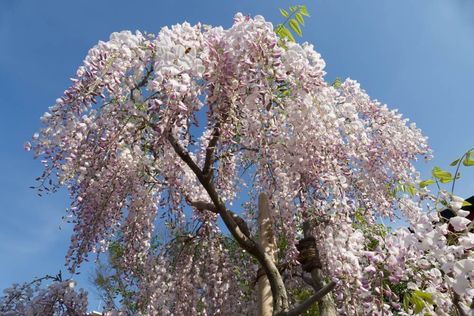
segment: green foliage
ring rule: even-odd
[[[449,166],[456,166],[459,162],[461,159],[459,159],[461,158],[457,159],[449,164],[451,165]]]
[[[309,15],[306,6],[302,5],[298,5],[289,7],[289,13],[287,10],[280,8],[280,13],[286,20],[282,23],[277,25],[275,32],[280,39],[279,44],[284,47],[283,40],[285,39],[292,42],[296,42],[293,33],[294,33],[300,37],[302,37],[302,31],[301,26],[304,26],[305,23],[304,16],[309,17]]]
[[[119,239],[118,240],[111,242],[108,248],[108,259],[106,263],[100,262],[98,264],[93,278],[94,284],[98,290],[98,294],[102,297],[103,301],[109,305],[113,305],[117,302],[130,314],[134,314],[138,313],[139,309],[135,298],[137,289],[134,280],[130,282],[124,282],[125,278],[121,259],[124,254],[124,250]]]
[[[454,174],[454,176],[449,172],[437,166],[432,169],[432,178],[424,180],[419,183],[419,188],[424,188],[432,184],[437,184],[439,189],[439,183],[445,184],[452,182],[452,187],[451,192],[453,195],[456,180],[460,179],[461,175],[459,171],[462,162],[465,167],[474,166],[474,149],[470,149],[461,156],[450,163],[449,166],[456,167]],[[467,203],[462,206],[468,205]]]
[[[407,193],[412,197],[414,197],[417,191],[417,189],[413,184],[409,183],[401,183],[397,181],[395,183],[391,184],[387,184],[387,188],[390,192],[393,197],[396,197],[398,193],[403,192]],[[420,187],[422,187],[421,185],[420,183]]]
[[[463,161],[463,165],[466,166],[474,166],[474,150],[469,150],[465,155],[465,157]]]
[[[360,230],[363,234],[367,241],[367,243],[365,246],[366,250],[371,251],[375,250],[379,245],[379,240],[375,237],[377,236],[385,238],[389,232],[390,228],[382,224],[372,224],[367,221],[363,209],[359,209],[355,212],[353,224],[354,229]]]
[[[389,282],[388,278],[387,278],[384,283],[389,285],[391,291],[398,296],[398,297],[403,298],[404,296],[408,291],[408,281],[400,281],[399,283],[393,284],[390,282]]]
[[[428,180],[421,181],[419,184],[420,188],[424,188],[430,185],[435,183],[436,182],[432,179],[426,179]]]
[[[303,15],[301,13],[297,13],[296,12],[295,17],[298,22],[299,23],[304,26],[305,22],[304,21]]]
[[[337,89],[338,88],[341,86],[342,82],[340,77],[336,77],[336,78],[332,84],[333,87]]]
[[[299,36],[301,37],[302,35],[302,31],[297,20],[295,19],[290,19],[289,21],[289,25],[292,30]]]
[[[282,39],[284,39],[285,38],[292,42],[295,42],[295,38],[294,38],[292,33],[291,32],[287,27],[282,24],[281,24],[277,27],[276,34]],[[280,44],[282,45],[281,42]]]
[[[280,8],[280,10],[279,8],[281,15],[286,18],[290,17],[289,16],[289,13],[285,10]]]
[[[436,166],[432,170],[432,176],[437,179],[442,183],[448,183],[452,181],[453,181],[453,177],[451,173],[442,169],[441,168]]]
[[[416,190],[414,186],[410,184],[406,184],[408,185],[405,185],[406,192],[408,192],[411,197],[414,197],[416,193]]]
[[[431,293],[427,293],[419,290],[414,290],[416,291],[411,291],[406,293],[403,297],[403,307],[406,311],[412,308],[415,313],[418,314],[422,312],[427,305],[433,305],[433,300],[432,295]]]

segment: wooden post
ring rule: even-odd
[[[272,223],[270,213],[270,209],[268,197],[265,193],[260,193],[258,199],[258,207],[259,243],[268,255],[269,255],[274,259],[276,244],[272,228]],[[273,313],[273,301],[270,283],[267,277],[264,273],[259,273],[258,286],[258,316],[271,316]]]

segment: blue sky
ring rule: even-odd
[[[434,165],[446,166],[465,150],[474,146],[474,2],[470,0],[309,0],[305,2],[240,0],[236,1],[158,1],[130,0],[70,1],[0,0],[0,149],[0,257],[0,290],[16,281],[20,282],[49,273],[56,273],[63,265],[71,228],[65,224],[59,231],[62,215],[69,202],[65,192],[40,198],[29,188],[41,171],[40,164],[21,148],[40,125],[39,117],[62,93],[91,46],[99,40],[106,40],[111,32],[128,29],[157,33],[162,26],[188,21],[230,27],[234,13],[240,11],[246,14],[261,14],[274,23],[282,21],[277,8],[299,3],[307,5],[311,15],[303,30],[304,40],[313,43],[326,61],[329,81],[339,77],[350,77],[359,81],[372,97],[397,108],[420,127],[429,138],[436,157],[431,163],[418,165],[426,177]],[[464,173],[457,192],[463,196],[474,195],[474,171]],[[87,281],[89,272],[86,268],[78,280],[83,286],[90,289]],[[98,301],[93,301],[90,308],[97,308]]]

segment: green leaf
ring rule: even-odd
[[[394,190],[396,193],[401,192],[405,192],[405,186],[402,184],[397,184]]]
[[[441,179],[440,182],[444,184],[449,183],[453,180],[452,179],[444,178],[446,179]]]
[[[411,297],[409,293],[408,293],[403,296],[403,302],[402,304],[405,311],[409,310],[410,304]]]
[[[290,41],[295,42],[295,40],[291,32],[283,25],[281,25],[278,30],[277,35],[278,35],[282,38],[288,38]]]
[[[433,184],[436,182],[432,179],[426,179],[428,180],[421,181],[419,184],[420,188],[424,188],[428,186],[429,185]]]
[[[293,12],[294,12],[299,8],[296,6],[292,6],[291,8],[290,6],[290,11]]]
[[[444,170],[439,167],[434,167],[432,171],[432,176],[440,180],[441,183],[448,183],[452,181],[453,179],[452,175],[451,173]]]
[[[142,111],[146,111],[147,110],[147,106],[146,103],[136,103],[135,106],[138,110]]]
[[[459,163],[460,159],[456,159],[456,160],[450,163],[450,166],[455,166]]]
[[[305,5],[301,5],[300,7],[300,11],[302,15],[309,17],[310,16]]]
[[[415,295],[412,295],[412,301],[414,305],[414,309],[415,313],[420,313],[424,309],[425,305],[424,301],[422,299]]]
[[[417,291],[414,291],[414,295],[416,295],[418,297],[431,304],[433,303],[432,294],[430,293],[424,292],[419,290],[415,290]]]
[[[474,151],[470,151],[466,153],[466,156],[463,162],[463,165],[466,166],[474,166]]]
[[[301,37],[302,35],[302,31],[296,19],[292,19],[289,21],[289,25],[292,30],[299,36]]]
[[[286,10],[280,8],[280,10],[279,8],[280,12],[282,15],[283,16],[286,18],[288,18],[289,14]]]
[[[406,191],[411,195],[409,196],[414,197],[416,193],[416,191],[413,185],[408,184],[407,186],[406,184]]]
[[[338,88],[341,86],[342,82],[340,78],[338,77],[336,77],[336,78],[332,84],[333,87],[337,89]]]
[[[297,21],[302,25],[304,26],[304,19],[301,13],[297,12],[295,16]]]
[[[362,212],[362,209],[358,209],[360,210],[357,210],[355,214],[355,218],[357,221],[358,222],[362,224],[366,224],[366,221],[364,216]]]

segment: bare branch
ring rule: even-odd
[[[218,140],[220,136],[220,124],[221,123],[217,122],[213,129],[213,131],[211,139],[206,149],[206,153],[204,165],[203,169],[203,173],[206,178],[210,178],[211,172],[211,168],[214,161],[214,153]]]

